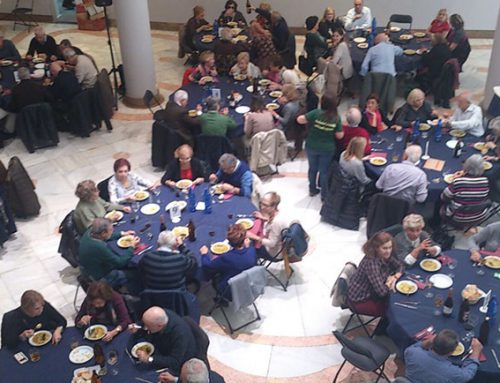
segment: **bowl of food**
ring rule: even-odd
[[[224,242],[216,242],[210,246],[210,250],[213,254],[220,255],[226,253],[230,250],[230,246],[228,243]]]
[[[270,96],[274,98],[278,98],[282,96],[284,94],[280,91],[276,90],[275,91],[271,91],[269,94]]]
[[[114,210],[111,210],[113,211],[107,213],[104,217],[105,218],[113,222],[116,222],[122,219],[124,215],[123,212]]]
[[[136,201],[142,201],[148,199],[150,195],[148,191],[136,191],[133,196]]]
[[[235,36],[239,35],[242,31],[242,29],[237,27],[233,27],[235,28],[231,28],[231,33],[234,37]]]
[[[132,356],[136,358],[138,358],[137,352],[139,351],[143,351],[144,352],[148,355],[153,355],[155,348],[153,344],[149,342],[139,342],[132,347],[131,352]]]
[[[259,85],[264,86],[264,87],[270,85],[271,83],[272,82],[268,79],[262,79],[260,80],[259,81]]]
[[[453,129],[449,132],[450,136],[457,138],[461,138],[465,136],[467,134],[463,131],[458,129]]]
[[[443,179],[445,183],[450,184],[452,183],[454,179],[454,175],[452,174],[448,174],[444,176]]]
[[[373,157],[369,159],[370,164],[371,164],[375,166],[382,166],[386,164],[387,162],[386,158],[380,157]]]
[[[132,235],[127,235],[118,239],[117,242],[118,247],[123,248],[128,248],[132,246],[133,246],[134,236]]]
[[[82,364],[87,362],[93,358],[94,354],[93,348],[87,345],[83,345],[73,349],[70,353],[69,356],[70,361],[75,364]]]
[[[32,59],[33,63],[45,63],[46,60],[45,57],[39,56],[41,57],[36,57]]]
[[[275,103],[269,103],[266,105],[266,109],[273,111],[279,108],[279,104]]]
[[[32,346],[42,346],[50,342],[52,338],[52,333],[48,331],[44,330],[39,330],[41,331],[36,331],[28,340],[29,344]]]
[[[248,40],[248,36],[244,35],[239,35],[235,37],[235,40],[238,41],[244,41]]]
[[[426,33],[424,32],[414,32],[414,34],[413,35],[418,38],[422,38],[426,36]]]
[[[192,109],[188,111],[188,116],[191,117],[196,117],[198,113],[196,109]]]
[[[233,76],[236,81],[243,81],[247,79],[247,76],[244,74],[237,74]]]
[[[400,35],[399,39],[403,41],[407,41],[412,39],[413,37],[413,35],[411,34],[403,34],[401,35]]]
[[[397,291],[403,294],[408,295],[414,294],[418,289],[417,285],[413,281],[405,280],[401,280],[403,281],[398,281],[395,286]]]
[[[191,187],[193,183],[191,180],[187,179],[182,179],[176,182],[176,186],[177,188],[182,190],[183,189],[187,189]]]
[[[226,26],[230,28],[236,28],[238,25],[238,23],[234,21],[231,21],[227,23]]]
[[[178,201],[173,201],[168,204],[167,205],[165,208],[166,211],[170,210],[172,207],[177,206],[178,206],[180,210],[184,210],[186,208],[187,204],[187,202],[182,200]]]
[[[354,43],[358,43],[357,44],[366,42],[366,38],[362,37],[357,37],[353,39]]]
[[[494,269],[500,269],[500,257],[494,256],[486,256],[483,260],[484,265],[489,268]]]
[[[459,356],[463,354],[465,350],[464,344],[461,342],[459,342],[457,346],[453,352],[452,352],[451,356],[455,356],[453,357]]]
[[[205,83],[209,83],[214,81],[213,77],[211,76],[204,76],[202,77],[201,77],[200,81],[203,81]]]
[[[105,336],[107,332],[107,328],[103,325],[97,324],[91,326],[87,328],[84,334],[85,338],[92,341],[96,341],[101,339]]]
[[[402,52],[406,55],[411,56],[416,54],[417,53],[416,50],[412,49],[406,49]]]
[[[390,28],[390,32],[397,32],[401,31],[401,28],[400,27],[392,26]]]
[[[357,47],[361,49],[367,49],[369,47],[368,43],[364,43],[366,42],[357,44]]]
[[[222,185],[223,184],[217,184],[213,186],[213,190],[214,194],[223,194],[224,192]]]
[[[483,161],[483,166],[484,170],[490,170],[493,166],[493,164],[491,162],[487,161]]]
[[[189,231],[187,227],[185,226],[177,226],[172,229],[172,233],[177,237],[181,238],[183,240],[189,235]]]
[[[431,125],[430,125],[426,123],[420,123],[419,126],[419,130],[422,131],[427,131],[431,129]]]
[[[461,293],[463,300],[467,299],[468,300],[470,304],[476,304],[485,294],[484,292],[477,287],[477,285],[473,284],[467,284]]]
[[[147,215],[153,215],[160,211],[160,205],[159,205],[155,203],[149,203],[151,204],[147,204],[141,207],[140,211],[144,214]]]
[[[441,267],[442,266],[440,262],[438,260],[434,259],[425,259],[420,262],[420,267],[424,270],[428,272],[433,272],[438,271]]]
[[[236,224],[238,224],[242,225],[244,229],[248,230],[252,228],[254,223],[254,221],[248,218],[241,218],[236,221]]]

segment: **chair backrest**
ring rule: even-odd
[[[185,70],[185,71],[182,78],[182,86],[184,86],[189,85],[191,81],[190,82],[189,76],[195,71],[196,67],[190,67]]]
[[[410,380],[405,377],[399,376],[401,377],[398,377],[391,382],[393,383],[413,383]]]
[[[58,145],[59,139],[58,134],[53,114],[52,109],[49,103],[44,102],[42,103],[36,103],[23,107],[17,117],[15,125],[17,134],[19,136],[29,152],[32,153],[35,149]]]
[[[105,201],[109,202],[110,200],[109,189],[108,187],[109,181],[112,176],[111,176],[98,183],[97,187],[99,191],[99,196]]]
[[[282,231],[282,239],[288,256],[292,262],[305,256],[308,250],[308,246],[309,236],[298,221],[294,221],[296,222],[292,222],[290,226]]]
[[[184,141],[182,137],[163,120],[158,120],[153,123],[152,128],[152,138],[151,142],[152,148],[152,162],[153,166],[164,169],[168,162],[170,162],[174,157],[174,152]]]
[[[188,316],[184,316],[183,319],[189,326],[194,337],[197,347],[197,353],[196,357],[204,361],[209,370],[210,368],[209,362],[207,354],[210,342],[208,335],[202,329],[192,318]]]
[[[357,354],[365,356],[373,360],[373,357],[371,352],[367,349],[362,347],[354,342],[341,332],[334,329],[333,333],[334,335],[342,345],[344,347]]]
[[[409,27],[411,30],[412,20],[413,20],[411,15],[399,14],[394,14],[390,16],[389,24],[396,23],[408,24],[411,26]]]
[[[266,284],[266,270],[264,266],[255,266],[234,276],[228,280],[228,284],[231,291],[232,299],[231,303],[235,311],[239,310],[242,307],[246,307],[254,303],[254,302],[264,291]]]
[[[93,99],[95,107],[99,116],[98,116],[101,121],[108,120],[112,118],[114,112],[113,108],[114,102],[114,94],[113,87],[110,80],[109,75],[106,69],[102,69],[98,74],[96,83],[95,88],[95,93],[96,97]],[[124,80],[120,75],[122,83],[122,87],[125,87]]]
[[[189,316],[197,323],[199,323],[200,317],[200,308],[196,296],[185,290],[161,290],[145,289],[141,294],[142,312],[153,306],[157,306],[174,311],[180,316]]]
[[[81,137],[89,137],[94,128],[93,125],[100,121],[100,113],[95,109],[98,107],[93,105],[96,92],[97,92],[96,88],[86,89],[77,94],[71,99],[70,106],[70,113],[69,118],[70,130],[72,133]]]
[[[221,136],[211,136],[202,134],[196,137],[195,148],[195,157],[208,163],[213,171],[216,171],[218,168],[218,162],[221,155],[225,153],[233,153],[233,148],[227,137]]]
[[[59,246],[58,251],[65,260],[67,260],[70,265],[75,268],[79,266],[79,248],[80,234],[79,234],[73,219],[74,211],[73,209],[70,213],[68,213],[61,223],[59,227],[59,233],[61,234],[61,238]]]
[[[8,186],[8,200],[12,210],[16,216],[25,218],[39,214],[41,207],[36,194],[34,185],[29,175],[18,157],[14,156],[9,161],[7,174]]]
[[[357,269],[357,266],[351,262],[347,262],[344,266],[339,275],[332,288],[330,295],[332,298],[332,306],[336,307],[347,308],[347,295],[350,279]]]
[[[390,234],[394,237],[403,231],[403,226],[400,224],[396,224],[383,229],[381,230]]]
[[[378,193],[372,197],[368,210],[367,219],[367,237],[369,238],[374,234],[385,228],[389,227],[396,224],[399,224],[407,214],[410,206],[408,201],[390,196],[383,193]]]
[[[373,72],[369,71],[364,79],[360,97],[360,107],[362,111],[365,107],[366,99],[369,94],[374,93],[380,98],[380,108],[383,113],[386,114],[392,113],[396,94],[396,81],[395,77],[388,73],[383,73]]]

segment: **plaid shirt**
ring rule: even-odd
[[[395,256],[391,256],[389,260],[385,261],[378,256],[372,257],[365,256],[362,260],[356,272],[351,278],[349,282],[348,295],[349,300],[356,303],[363,302],[372,298],[379,299],[384,297],[389,293],[389,289],[385,284],[387,277],[397,272],[403,272],[404,266]]]

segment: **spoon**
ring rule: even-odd
[[[35,327],[35,328],[33,329],[38,330],[42,328],[42,323],[38,323]]]

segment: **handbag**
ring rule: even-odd
[[[308,76],[308,77],[312,75],[314,71],[314,65],[311,60],[310,60],[304,55],[300,55],[299,58],[299,68],[302,72]]]

